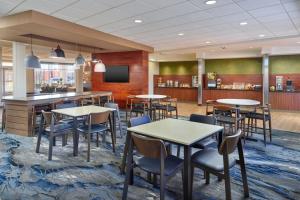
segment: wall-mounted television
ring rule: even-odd
[[[106,72],[104,74],[104,81],[107,82],[129,82],[129,66],[125,66],[121,65],[119,66],[106,66]]]

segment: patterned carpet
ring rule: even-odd
[[[119,172],[119,166],[124,145],[124,138],[117,138],[117,153],[113,154],[108,136],[106,144],[102,143],[98,149],[93,142],[90,163],[86,163],[86,141],[80,137],[79,157],[72,157],[72,142],[68,141],[68,146],[62,147],[58,141],[53,153],[53,161],[47,161],[48,142],[46,136],[42,141],[40,154],[35,153],[36,138],[30,138],[1,133],[0,138],[0,200],[11,199],[40,199],[44,200],[53,199],[69,199],[75,200],[79,199],[104,200],[121,199],[124,177]],[[250,199],[300,199],[300,134],[274,130],[273,142],[264,147],[261,135],[254,136],[259,142],[247,141],[245,147],[245,154],[246,166],[250,191]],[[206,185],[201,171],[196,169],[195,173],[193,199],[197,200],[204,199],[224,199],[224,181],[218,182],[215,176],[211,176],[211,183]],[[143,200],[159,199],[159,189],[146,182],[144,173],[136,169],[135,184],[129,187],[129,199]],[[179,173],[167,183],[167,199],[182,199],[182,189],[181,174]],[[242,185],[239,167],[237,164],[231,171],[232,195],[234,199],[243,199]],[[127,128],[123,122],[123,134]]]

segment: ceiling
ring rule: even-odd
[[[220,47],[232,44],[238,44],[244,48],[248,48],[251,43],[264,42],[272,38],[273,45],[277,45],[276,41],[285,40],[285,45],[294,46],[300,45],[296,42],[300,41],[300,0],[217,0],[217,4],[211,5],[205,4],[205,0],[91,0],[0,0],[0,16],[4,16],[28,10],[34,10],[75,23],[141,43],[154,47],[156,52],[160,52],[178,50],[185,50],[190,53],[192,50],[204,48]],[[242,21],[249,23],[244,26],[239,25]],[[142,23],[134,23],[136,19],[142,20]],[[179,37],[178,33],[185,34]],[[258,37],[263,34],[265,37]]]

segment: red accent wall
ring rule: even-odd
[[[101,59],[103,63],[107,66],[120,65],[129,65],[129,83],[112,83],[104,82],[103,73],[92,72],[92,91],[112,91],[114,99],[118,103],[120,107],[125,107],[126,99],[127,95],[135,95],[148,93],[148,52],[142,51],[132,51],[128,52],[122,52],[104,53],[100,53],[94,54],[97,59]]]

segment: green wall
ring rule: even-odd
[[[235,59],[215,59],[205,60],[205,73],[210,72],[215,72],[218,74],[261,74],[262,72],[262,58],[239,58]]]
[[[274,56],[270,57],[270,73],[273,74],[285,74],[300,73],[300,55],[287,55],[283,56]]]
[[[162,75],[197,75],[198,62],[196,61],[182,61],[178,62],[160,62],[159,65],[159,74]]]

